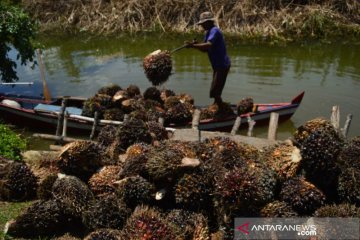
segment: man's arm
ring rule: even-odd
[[[212,44],[209,40],[208,42],[202,43],[188,43],[187,48],[194,48],[199,50],[203,52],[206,52],[211,48]]]

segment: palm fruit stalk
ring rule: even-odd
[[[163,83],[167,81],[171,73],[172,69],[172,62],[171,58],[170,53],[169,51],[164,51],[158,50],[151,53],[144,58],[143,63],[144,72],[149,81],[155,86],[161,85]]]
[[[93,194],[86,184],[76,177],[63,175],[60,174],[58,178],[53,185],[52,190],[53,198],[56,202],[63,210],[65,213],[75,217],[81,217],[82,212],[86,210],[89,206],[95,199]]]
[[[64,146],[61,151],[58,158],[57,165],[63,173],[76,176],[84,181],[88,181],[89,178],[103,165],[102,160],[102,149],[100,145],[96,143],[89,141],[75,141]]]
[[[0,200],[11,201],[22,201],[29,200],[35,197],[37,188],[38,187],[37,178],[26,164],[22,162],[18,162],[2,159],[0,162]]]
[[[8,223],[6,234],[17,238],[36,239],[40,237],[51,237],[57,234],[62,234],[69,230],[70,225],[74,224],[74,220],[71,216],[64,214],[60,206],[53,200],[46,201],[39,201],[35,202],[27,209],[19,215],[13,220]]]
[[[116,229],[121,230],[127,219],[130,215],[131,211],[125,204],[120,201],[116,195],[107,195],[98,199],[94,202],[82,213],[83,222],[88,229],[92,230],[104,228]]]
[[[166,221],[164,217],[156,210],[151,208],[145,207],[137,207],[131,216],[128,220],[127,223],[123,229],[125,239],[144,240],[162,239],[163,240],[173,240],[182,239],[182,235],[175,234],[180,232],[174,228],[177,227]]]
[[[307,181],[302,177],[296,177],[290,179],[284,183],[281,190],[280,195],[281,200],[286,202],[291,205],[294,210],[301,215],[307,215],[312,214],[315,210],[324,205],[326,198],[322,191],[318,189],[315,185]]]

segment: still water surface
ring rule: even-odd
[[[347,114],[353,114],[353,120],[350,129],[349,137],[360,135],[360,96],[360,45],[331,44],[333,45],[310,44],[279,46],[246,45],[233,38],[228,44],[228,51],[232,62],[232,66],[223,93],[223,100],[236,104],[242,97],[252,97],[256,103],[278,102],[289,101],[301,91],[305,91],[305,96],[300,107],[292,118],[279,126],[278,139],[284,139],[289,138],[295,129],[306,121],[320,116],[330,118],[332,105],[339,105],[341,113],[341,122],[343,126]],[[59,37],[42,36],[41,41],[45,48],[43,58],[46,68],[46,77],[52,96],[62,95],[90,97],[101,87],[111,83],[117,84],[125,88],[130,84],[136,84],[143,91],[152,85],[143,74],[142,59],[149,53],[157,49],[164,49],[171,50],[182,45],[186,37],[182,36],[143,36],[127,36],[108,38],[72,37],[67,36]],[[197,105],[207,105],[213,101],[208,97],[212,75],[212,71],[206,54],[192,49],[185,49],[172,54],[173,64],[173,74],[163,86],[178,93],[187,93],[193,96]],[[22,66],[18,65],[17,71],[21,82],[34,81],[34,86],[0,87],[0,91],[36,95],[42,95],[42,85],[38,68],[32,69],[28,66]],[[255,127],[254,135],[260,137],[267,137],[267,127]],[[16,51],[10,53],[15,58]],[[246,134],[246,129],[239,133]]]

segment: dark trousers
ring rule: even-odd
[[[210,90],[210,98],[214,98],[215,100],[215,102],[221,102],[221,95],[226,82],[227,76],[230,69],[230,66],[226,68],[214,69],[213,74],[213,78]]]

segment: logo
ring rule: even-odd
[[[238,230],[242,232],[247,235],[249,234],[249,222],[244,224],[243,224],[237,227],[237,231]]]

